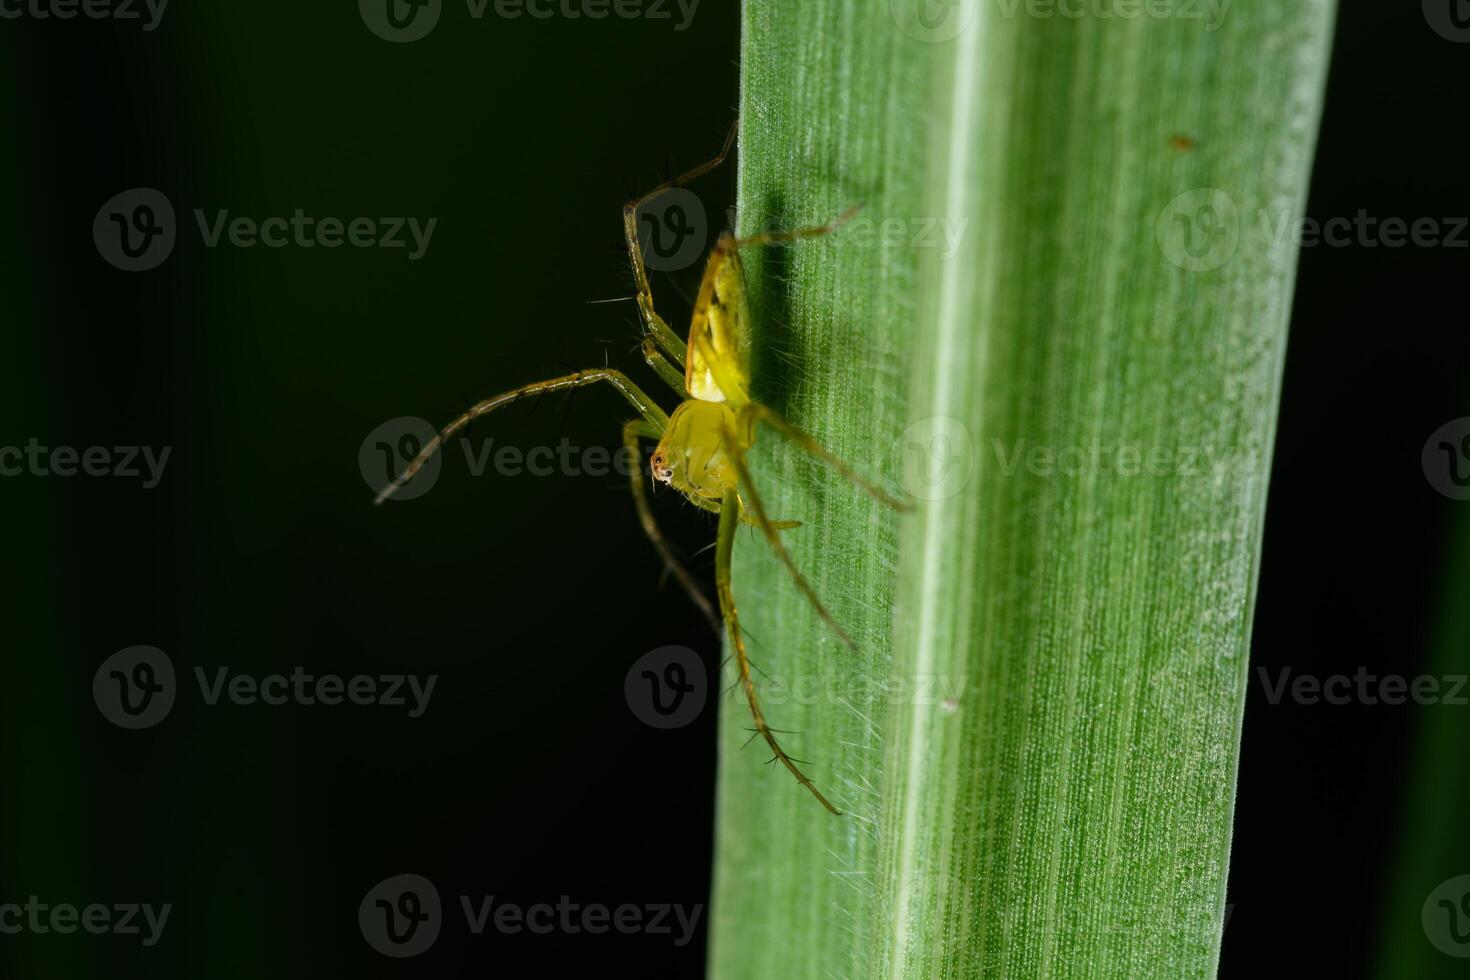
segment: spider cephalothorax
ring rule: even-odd
[[[738,476],[732,463],[733,453],[726,444],[727,438],[737,434],[738,419],[727,403],[689,399],[677,407],[650,461],[650,465],[655,478],[681,492],[709,499],[720,499],[726,490],[738,487]]]

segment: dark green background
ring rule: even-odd
[[[688,643],[715,664],[718,644],[677,591],[659,589],[660,563],[640,535],[622,478],[471,478],[456,452],[431,494],[375,510],[356,458],[367,433],[397,415],[444,421],[478,397],[574,366],[640,365],[635,307],[586,302],[631,294],[619,220],[626,189],[653,187],[669,160],[686,167],[714,154],[735,116],[737,11],[710,3],[681,34],[667,22],[473,19],[451,2],[429,38],[394,46],[369,33],[352,3],[172,6],[156,32],[96,22],[0,23],[6,51],[6,316],[16,318],[3,427],[9,444],[173,446],[158,489],[110,479],[7,479],[8,549],[20,578],[4,724],[5,892],[63,902],[173,901],[174,912],[158,948],[109,937],[0,937],[0,974],[7,976],[316,976],[402,973],[363,944],[355,917],[364,892],[390,873],[424,873],[444,896],[494,894],[508,902],[705,902],[714,766],[712,711],[682,731],[654,732],[629,713],[622,680],[634,659],[663,644]],[[179,669],[439,674],[428,713],[361,707],[205,707],[191,686],[157,729],[125,733],[102,720],[91,700],[91,672],[112,651],[141,642],[164,648]],[[438,216],[426,257],[382,249],[204,248],[192,208],[246,215]],[[665,937],[466,936],[448,924],[427,967],[538,960],[553,974],[634,956],[661,975],[686,975],[702,964],[704,935],[679,950]],[[180,243],[160,269],[128,275],[103,264],[90,238],[93,214],[113,193],[142,184],[163,190],[179,213]],[[616,446],[628,406],[608,391],[514,408],[473,432],[508,445]],[[707,522],[667,507],[671,525],[691,552],[712,539]],[[718,210],[733,199],[733,167],[700,185]],[[666,284],[659,299],[677,313],[683,300]]]
[[[630,714],[623,675],[645,651],[682,642],[716,665],[718,642],[659,572],[619,477],[472,478],[456,454],[428,496],[375,510],[356,457],[369,431],[398,415],[443,421],[479,397],[572,367],[620,363],[656,390],[638,358],[634,307],[586,303],[631,293],[617,212],[627,194],[712,153],[735,115],[738,17],[734,3],[704,0],[687,32],[666,21],[477,20],[450,1],[427,39],[394,46],[368,32],[353,4],[171,4],[157,32],[118,22],[1,20],[0,278],[10,371],[0,389],[0,444],[172,446],[163,484],[145,492],[133,481],[20,477],[1,480],[12,603],[0,704],[0,901],[174,903],[158,948],[120,937],[0,935],[0,976],[181,977],[492,975],[534,963],[541,975],[698,976],[705,935],[681,949],[662,936],[469,936],[454,921],[424,959],[400,964],[373,954],[357,932],[357,902],[381,878],[406,871],[430,876],[452,908],[461,892],[514,902],[703,903],[707,894],[715,759],[712,709],[682,731],[654,732]],[[1464,251],[1318,249],[1305,252],[1289,358],[1253,658],[1258,665],[1325,674],[1358,667],[1412,675],[1431,643],[1452,511],[1419,472],[1419,449],[1431,430],[1465,412]],[[1249,976],[1274,967],[1362,977],[1373,954],[1394,851],[1412,710],[1268,705],[1252,676],[1222,975]],[[1311,214],[1445,217],[1469,210],[1458,144],[1470,88],[1465,49],[1433,35],[1416,9],[1372,11],[1347,7],[1340,32]],[[189,676],[194,666],[252,672],[437,673],[440,682],[424,718],[385,708],[203,706]],[[440,218],[426,257],[411,263],[403,250],[202,247],[193,208],[244,214]],[[113,651],[142,642],[164,648],[186,679],[185,696],[158,728],[128,733],[105,722],[91,701],[92,672]],[[125,275],[100,260],[89,228],[103,201],[135,185],[162,189],[180,213],[180,244],[159,270]],[[594,389],[485,420],[472,433],[500,444],[615,446],[627,406]],[[688,553],[713,540],[710,522],[667,500],[659,510]],[[654,280],[668,319],[683,323],[697,268]],[[715,233],[734,194],[730,167],[698,186]],[[1419,806],[1462,806],[1464,755],[1439,761],[1460,783]]]

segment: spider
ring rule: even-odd
[[[636,301],[645,328],[641,348],[646,363],[682,400],[671,416],[622,372],[608,367],[583,370],[522,386],[481,401],[443,428],[377,497],[379,504],[404,485],[449,438],[476,418],[524,398],[605,382],[617,390],[641,416],[623,426],[623,443],[631,459],[638,460],[641,439],[658,442],[650,461],[651,478],[672,487],[697,507],[719,515],[715,560],[718,603],[755,729],[781,763],[830,813],[840,813],[784,750],[761,710],[732,590],[731,563],[736,530],[742,521],[758,528],[802,595],[848,648],[854,642],[831,616],[784,547],[779,532],[799,526],[799,522],[770,520],[747,466],[746,456],[754,444],[758,422],[767,425],[874,498],[895,509],[908,510],[910,506],[873,485],[774,410],[752,399],[750,392],[751,319],[739,251],[743,248],[789,244],[830,234],[858,212],[854,206],[825,225],[737,238],[727,231],[719,236],[709,257],[693,309],[687,345],[656,312],[637,229],[638,209],[664,191],[684,185],[718,167],[729,155],[738,128],[733,127],[716,157],[627,203],[623,209],[624,232],[636,286]],[[641,470],[636,464],[630,473],[632,497],[643,529],[671,573],[703,613],[718,628],[713,608],[697,582],[675,555],[656,522],[643,486]]]

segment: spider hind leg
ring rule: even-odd
[[[734,538],[739,525],[740,501],[737,491],[731,487],[723,495],[717,544],[716,573],[720,605],[725,621],[728,638],[733,649],[739,682],[745,694],[757,734],[765,741],[773,753],[773,761],[779,761],[827,810],[836,815],[842,814],[818,789],[781,745],[774,730],[766,722],[757,694],[733,596],[731,566]]]

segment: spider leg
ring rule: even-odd
[[[734,650],[737,671],[757,732],[772,750],[774,755],[819,802],[832,813],[840,815],[840,811],[821,793],[779,744],[774,732],[766,722],[757,695],[733,597],[731,563],[735,534],[738,527],[741,506],[737,490],[727,489],[722,499],[717,543],[716,574],[719,599],[730,643]]]
[[[764,405],[751,401],[741,408],[742,433],[748,445],[754,442],[754,424],[759,421],[767,424],[811,456],[830,466],[849,482],[883,504],[901,511],[912,511],[912,504],[897,499],[861,476],[847,464],[826,449],[813,437],[799,429],[774,410]]]
[[[649,423],[661,430],[668,425],[668,416],[651,398],[621,372],[611,368],[595,368],[528,384],[479,402],[442,429],[405,468],[402,474],[380,492],[374,503],[379,505],[410,480],[433,454],[455,433],[480,416],[522,399],[556,391],[573,389],[598,382],[607,382],[619,391]]]
[[[730,242],[730,247],[737,249],[748,247],[789,244],[795,242],[820,237],[833,233],[858,213],[861,209],[860,204],[850,207],[825,225],[763,233],[736,239]]]
[[[793,581],[818,614],[849,648],[855,648],[853,641],[831,615],[800,571],[784,545],[776,528],[766,515],[762,501],[755,487],[745,460],[745,445],[737,441],[735,433],[727,428],[725,439],[727,454],[735,469],[755,524],[760,528],[773,551],[792,577]],[[722,506],[722,528],[725,519]],[[738,493],[735,501],[740,500]]]
[[[718,514],[722,509],[720,504],[694,495],[686,495],[688,499],[701,509]],[[776,520],[769,523],[778,530],[793,529],[802,526],[802,522],[794,520]],[[740,520],[746,524],[753,526],[758,522],[742,507],[740,511]]]
[[[623,218],[625,237],[636,285],[638,306],[651,336],[659,346],[681,370],[686,356],[686,345],[655,311],[653,298],[638,234],[638,209],[664,191],[684,185],[721,165],[729,154],[738,130],[738,122],[732,126],[719,153],[711,160],[679,176],[665,181],[650,191],[624,205]]]
[[[662,431],[645,420],[631,420],[623,428],[623,443],[630,456],[630,487],[642,528],[668,568],[717,633],[720,627],[714,608],[694,578],[675,554],[657,524],[642,481],[643,474],[640,459],[639,438],[659,439]]]
[[[644,359],[663,381],[673,389],[681,400],[687,400],[688,396],[683,372],[673,365],[661,351],[652,335],[646,335],[642,341],[641,348]]]

